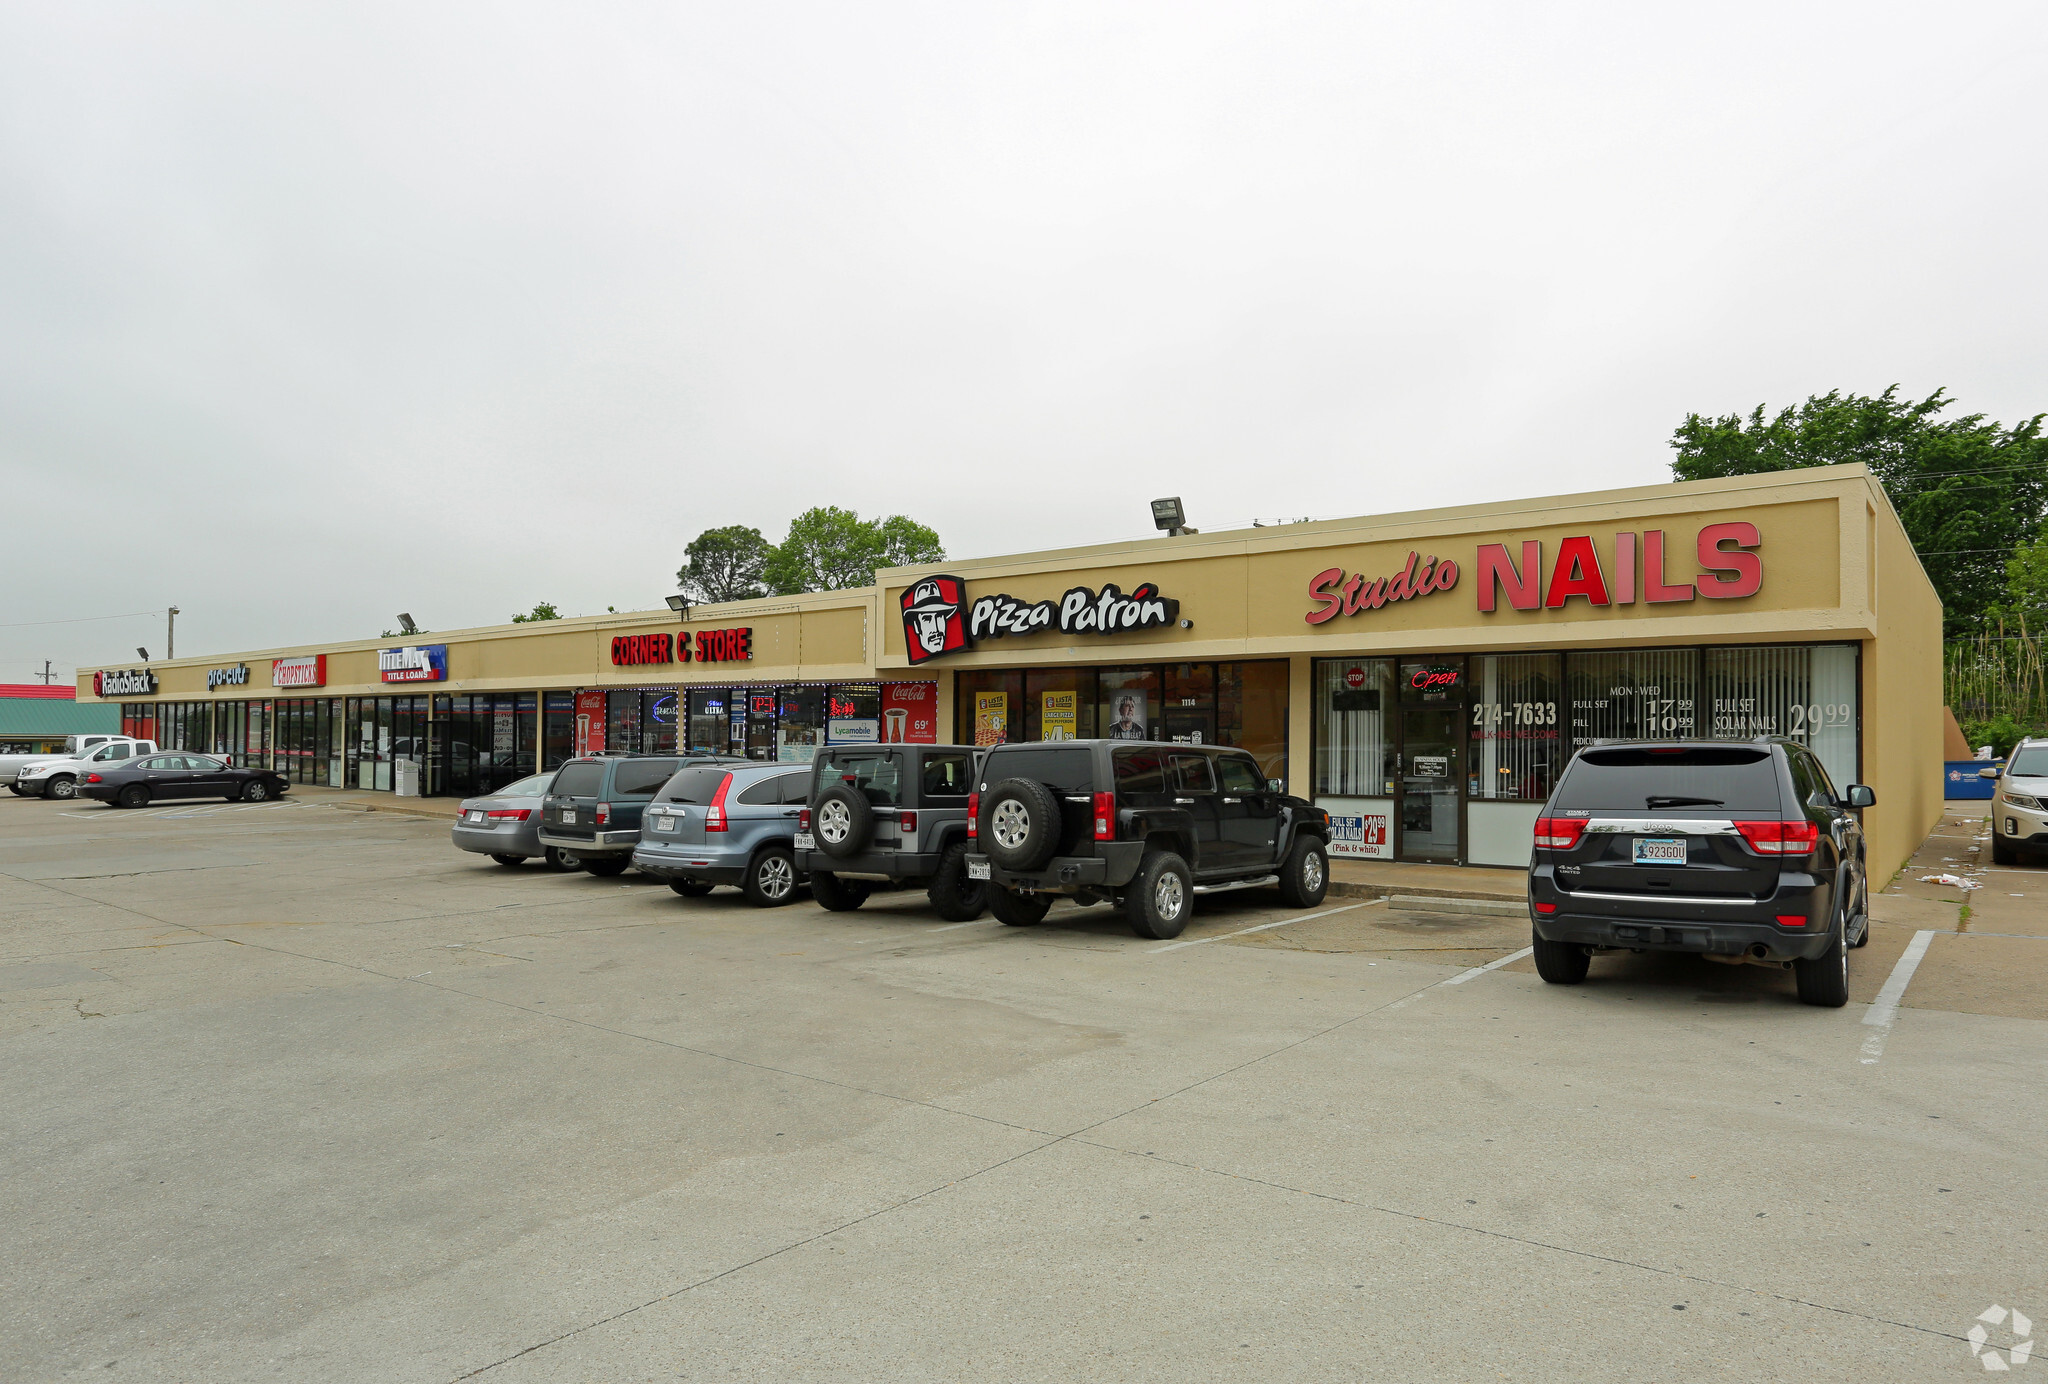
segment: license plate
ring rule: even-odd
[[[666,832],[673,833],[676,829],[676,820],[671,817],[664,816],[652,819],[652,829],[657,832]]]
[[[986,860],[980,861],[969,860],[967,864],[967,875],[969,879],[986,881],[990,879],[990,865]]]
[[[1636,865],[1681,866],[1687,864],[1687,841],[1683,838],[1643,838],[1634,840],[1632,860]]]
[[[465,819],[469,822],[473,823],[482,822],[485,818],[485,813],[482,811],[470,811],[465,814]]]
[[[577,823],[577,813],[573,810],[564,810],[561,815],[561,822],[565,825],[572,825]]]
[[[794,848],[807,851],[815,849],[814,836],[810,833],[796,833],[794,839]]]

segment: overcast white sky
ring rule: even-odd
[[[2044,120],[2038,75],[2048,8],[2033,4],[1257,4],[823,5],[43,4],[0,2],[0,486],[0,682],[163,648],[162,618],[26,625],[179,605],[183,654],[379,634],[403,609],[436,630],[495,622],[549,599],[570,614],[658,605],[696,531],[739,521],[779,539],[790,515],[817,503],[916,516],[962,557],[1142,535],[1152,496],[1178,493],[1204,529],[1265,517],[1367,513],[1668,479],[1668,436],[1687,411],[1726,412],[1828,390],[1949,387],[1968,409],[2010,422],[2048,408]]]

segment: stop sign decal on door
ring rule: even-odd
[[[1355,666],[1348,669],[1344,675],[1344,679],[1348,687],[1354,690],[1362,688],[1366,680],[1365,670]]]

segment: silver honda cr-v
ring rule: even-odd
[[[809,764],[769,764],[682,768],[645,809],[640,839],[631,861],[642,872],[666,880],[677,894],[698,897],[720,884],[737,886],[757,907],[786,904],[794,897],[801,880],[794,865],[793,840],[812,779]]]

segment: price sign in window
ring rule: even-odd
[[[1472,660],[1468,737],[1471,745],[1470,796],[1477,800],[1540,801],[1546,798],[1564,762],[1561,707],[1560,662],[1556,654],[1485,656]]]

